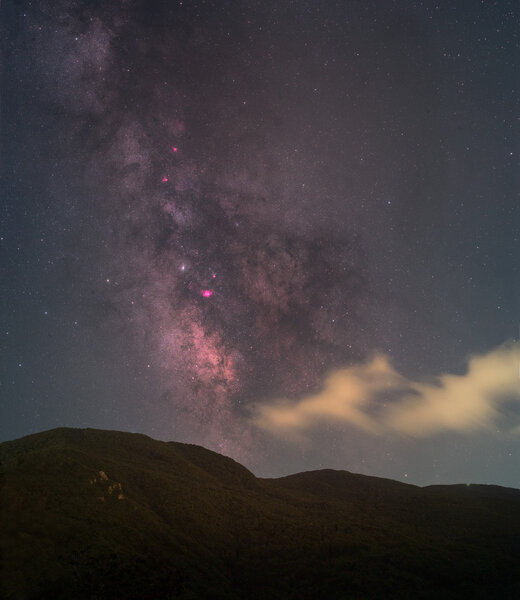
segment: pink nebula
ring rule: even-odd
[[[168,178],[164,176],[161,180],[163,183],[168,182]]]
[[[172,150],[175,154],[178,150],[178,148],[174,146],[172,146]]]
[[[213,295],[213,291],[208,289],[202,291],[201,294],[203,297],[208,298],[212,296]]]

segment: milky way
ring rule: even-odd
[[[41,4],[41,13],[28,15],[29,28],[40,51],[33,71],[49,104],[61,112],[68,128],[66,147],[77,164],[74,181],[82,187],[83,215],[89,203],[101,250],[102,275],[105,279],[104,301],[113,308],[108,319],[121,321],[138,334],[134,346],[125,350],[142,355],[161,370],[162,381],[172,403],[188,419],[221,440],[249,435],[236,415],[246,414],[249,403],[261,396],[301,394],[316,385],[326,370],[355,356],[352,349],[360,335],[354,324],[357,310],[367,289],[360,267],[362,255],[353,237],[309,227],[309,217],[289,205],[280,185],[269,190],[269,173],[260,185],[249,185],[247,170],[226,159],[245,134],[235,122],[227,138],[201,127],[199,112],[214,104],[211,98],[200,98],[194,89],[210,76],[211,65],[194,64],[194,75],[185,66],[231,33],[178,27],[172,14],[163,26],[148,26],[120,8],[96,9],[68,4]],[[226,82],[242,77],[247,55],[237,58],[238,75],[233,75],[233,65],[214,64],[218,78]],[[255,140],[257,156],[247,157],[266,169],[274,154],[269,142]],[[315,213],[320,213],[320,197],[315,197]],[[340,330],[333,324],[343,322]]]

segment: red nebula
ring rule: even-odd
[[[201,294],[203,297],[208,298],[212,296],[213,295],[213,291],[208,289],[202,291]]]
[[[168,182],[168,178],[164,176],[161,181],[164,182],[162,183]]]
[[[172,146],[172,150],[175,154],[178,150],[178,148],[174,146]]]

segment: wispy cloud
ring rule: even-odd
[[[506,403],[520,402],[520,344],[508,342],[484,354],[471,356],[468,360],[466,372],[461,375],[441,374],[432,383],[412,380],[398,373],[385,355],[378,355],[369,361],[332,372],[325,380],[322,390],[315,394],[293,401],[286,399],[263,404],[257,407],[253,419],[258,427],[288,438],[302,439],[312,430],[326,423],[348,424],[375,435],[396,432],[418,437],[430,436],[444,431],[467,432],[493,429],[504,414]],[[511,431],[520,430],[518,423],[511,423]]]

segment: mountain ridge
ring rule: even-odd
[[[489,597],[490,590],[512,598],[520,595],[520,578],[516,573],[515,553],[520,550],[520,490],[482,485],[417,486],[391,480],[329,469],[297,473],[276,479],[258,478],[238,462],[197,445],[157,441],[142,434],[92,429],[58,428],[0,444],[2,466],[1,501],[2,598],[185,598],[379,598]]]

